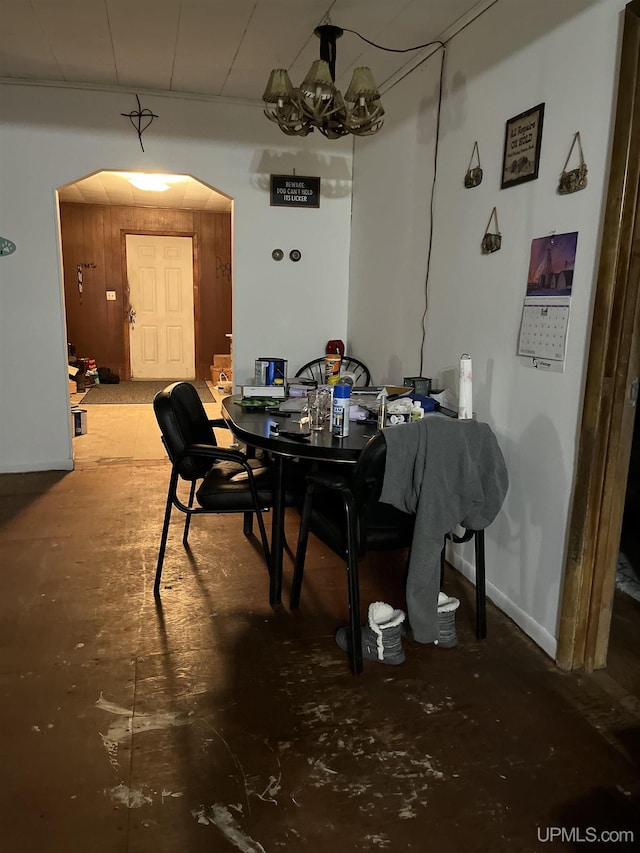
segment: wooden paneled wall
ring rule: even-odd
[[[231,260],[231,217],[229,213],[60,203],[62,248],[68,341],[75,346],[77,357],[94,357],[98,365],[108,367],[123,379],[130,378],[127,311],[128,307],[126,274],[125,239],[127,233],[181,236],[192,236],[194,245],[194,299],[196,355],[196,378],[209,378],[213,354],[230,352],[229,339],[224,336],[232,331]],[[83,294],[78,289],[77,265],[93,263],[96,267],[83,269]],[[107,290],[116,292],[116,301],[106,301]]]

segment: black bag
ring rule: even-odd
[[[101,384],[118,384],[120,381],[120,377],[112,372],[109,367],[99,367],[97,369],[99,380]]]

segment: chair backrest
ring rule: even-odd
[[[190,382],[180,381],[172,384],[156,394],[153,403],[154,412],[162,434],[162,441],[172,462],[179,458],[193,444],[217,445],[214,432],[196,388]],[[208,459],[186,456],[178,464],[178,470],[181,477],[187,480],[199,479],[207,473],[212,464]]]
[[[370,372],[366,365],[357,359],[347,356],[343,356],[341,362],[341,372],[355,374],[355,387],[365,387],[369,386],[371,381]],[[325,363],[324,356],[313,360],[302,366],[295,374],[296,377],[312,379],[316,380],[320,384],[324,384],[326,380],[325,375]]]
[[[360,454],[351,481],[351,491],[358,506],[366,508],[378,501],[381,492],[386,463],[386,442],[380,430],[369,439]]]
[[[361,453],[352,476],[350,487],[356,503],[358,520],[358,547],[361,555],[370,547],[389,547],[394,544],[410,544],[414,523],[414,517],[402,512],[391,505],[379,503],[386,468],[387,445],[383,434],[379,430],[367,443]]]

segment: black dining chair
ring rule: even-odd
[[[227,427],[224,419],[209,420],[196,388],[189,382],[179,380],[156,394],[153,403],[154,412],[161,431],[162,441],[172,464],[154,585],[154,595],[158,597],[172,509],[174,507],[186,515],[182,539],[184,547],[188,547],[188,536],[192,515],[212,513],[244,513],[243,533],[251,535],[253,516],[257,521],[267,568],[270,564],[270,552],[262,512],[272,505],[271,470],[263,460],[251,459],[239,450],[218,446],[214,431],[214,427]],[[180,480],[190,483],[189,497],[186,505],[178,495]]]
[[[371,379],[370,372],[366,365],[357,359],[347,356],[343,356],[341,360],[341,365],[340,369],[341,373],[352,373],[355,377],[354,387],[366,387],[370,385]],[[323,384],[326,382],[325,371],[325,358],[321,357],[308,362],[301,367],[295,374],[296,378],[313,379],[319,384]]]
[[[465,529],[463,534],[459,535],[452,531],[445,535],[440,561],[440,568],[441,588],[444,584],[446,557],[446,544],[447,540],[457,544],[465,543],[474,540],[475,565],[476,627],[476,635],[478,640],[485,639],[487,635],[486,602],[486,579],[485,556],[485,543],[484,530],[469,529]]]
[[[387,443],[380,431],[368,441],[350,475],[334,469],[310,473],[307,477],[307,487],[301,512],[300,527],[290,599],[291,609],[299,606],[309,531],[346,560],[349,613],[349,660],[352,673],[359,674],[363,667],[360,616],[359,562],[367,551],[393,550],[411,546],[415,517],[379,501],[384,475]]]

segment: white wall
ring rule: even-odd
[[[133,95],[4,84],[0,89],[0,234],[17,244],[17,252],[0,260],[0,385],[4,404],[0,408],[0,472],[72,468],[66,368],[66,342],[55,188],[101,169],[150,170],[192,174],[234,198],[233,306],[234,310],[234,375],[238,383],[252,379],[254,358],[262,356],[285,357],[292,372],[308,360],[322,354],[327,339],[346,337],[352,150],[350,140],[329,144],[322,137],[288,138],[265,119],[259,106],[144,96],[141,103],[159,116],[143,136],[145,154],[128,119],[121,116],[136,107]],[[322,177],[321,208],[304,210],[269,207],[269,173],[290,174]],[[287,260],[275,263],[270,254],[276,246],[285,250]],[[291,248],[301,249],[303,259],[295,264],[287,259]]]
[[[434,231],[422,376],[445,379],[464,351],[473,355],[474,409],[496,432],[510,471],[510,489],[502,512],[487,532],[487,573],[491,597],[551,655],[555,654],[564,558],[582,400],[615,98],[623,1],[539,0],[535,3],[501,0],[448,44],[433,223]],[[355,151],[348,341],[352,352],[369,364],[377,383],[419,374],[433,156],[439,61],[436,55],[383,97],[388,116],[383,132],[370,140],[358,140]],[[565,372],[560,374],[531,370],[515,353],[526,286],[531,240],[553,232],[579,231]],[[505,120],[543,101],[545,109],[539,179],[500,191]],[[558,196],[556,186],[574,134],[579,129],[589,170],[587,189],[571,196]],[[481,255],[480,244],[493,205],[497,206],[503,249],[489,256]],[[485,178],[479,187],[465,190],[463,181],[475,139],[478,143]],[[472,574],[472,553],[468,545],[454,556],[459,568]]]

